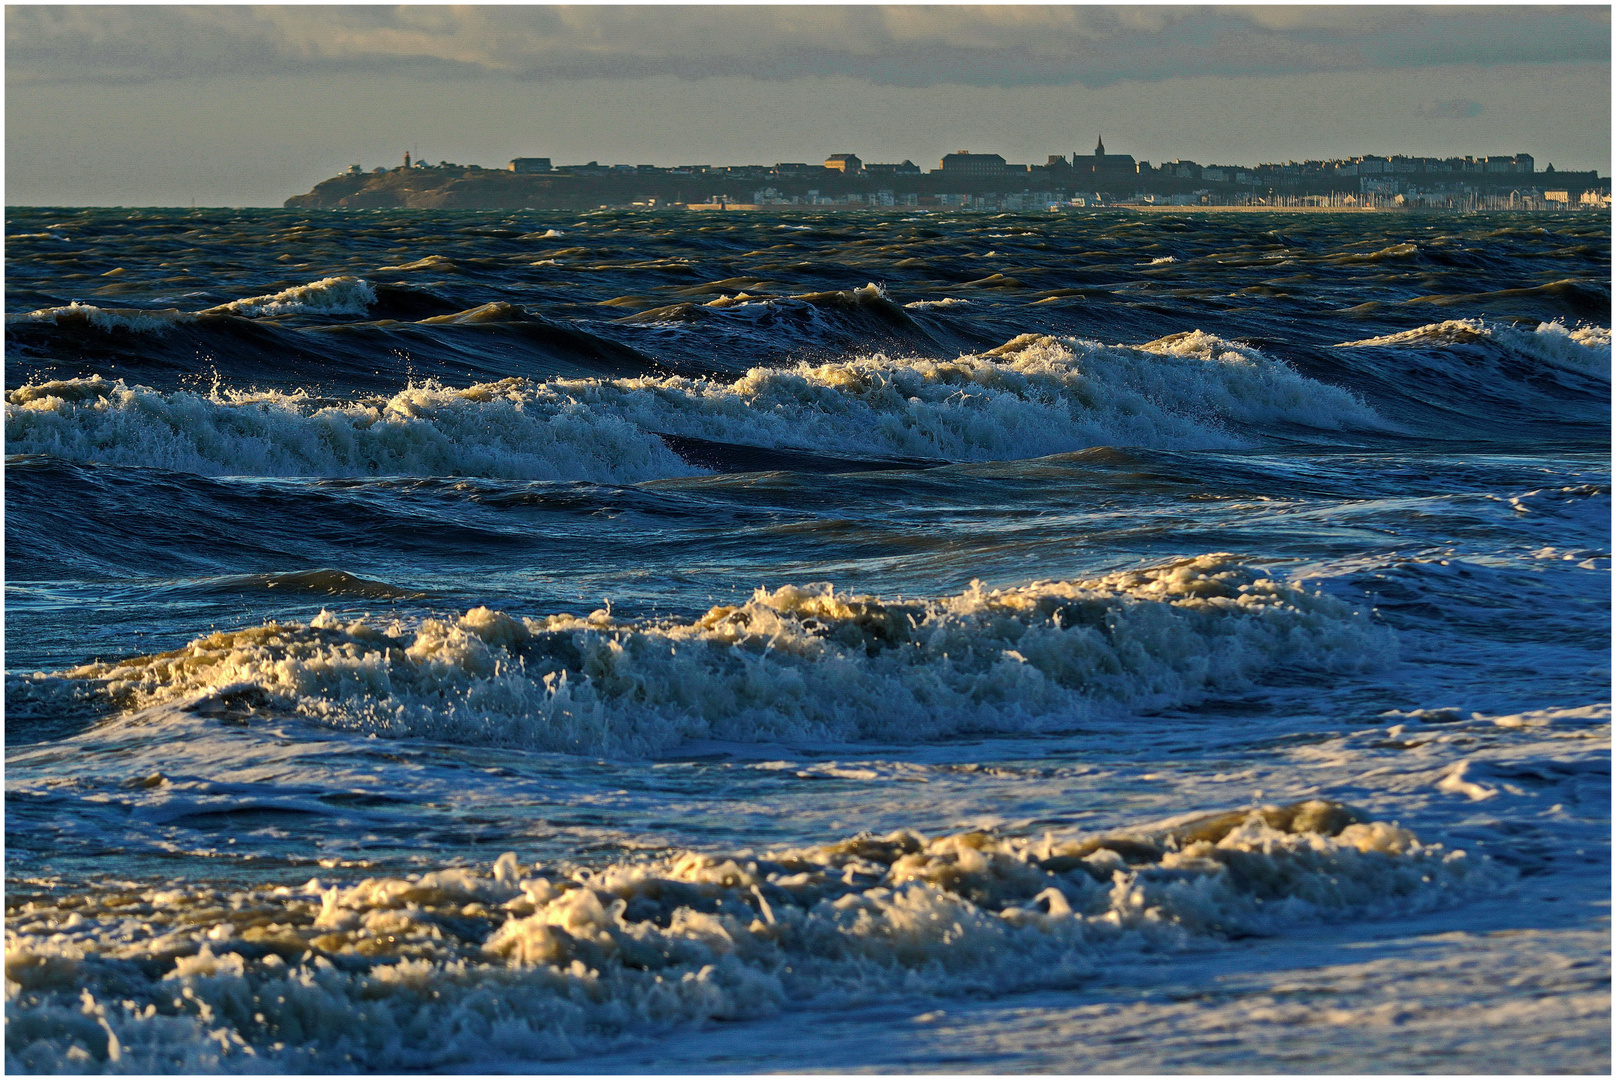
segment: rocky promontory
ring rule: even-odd
[[[872,177],[830,175],[794,182],[786,178],[665,171],[640,173],[605,170],[593,173],[521,173],[476,167],[419,166],[368,172],[349,172],[321,182],[308,192],[285,200],[286,208],[421,208],[501,209],[514,208],[579,210],[636,204],[667,206],[718,201],[749,203],[757,190],[766,189],[778,197],[827,198],[894,188],[927,188],[924,177],[911,177],[906,185],[885,177],[878,184]]]

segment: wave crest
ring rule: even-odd
[[[1507,352],[1532,360],[1609,380],[1611,371],[1611,329],[1594,326],[1568,327],[1560,321],[1541,322],[1532,330],[1476,318],[1429,324],[1407,331],[1373,338],[1341,343],[1337,348],[1358,348],[1411,346],[1442,347],[1482,343],[1489,343]]]
[[[246,317],[274,317],[301,314],[328,315],[363,315],[377,300],[376,291],[367,280],[350,276],[336,276],[283,290],[277,293],[234,301],[204,310],[203,315],[236,315]]]
[[[6,315],[6,324],[11,325],[22,323],[51,323],[61,327],[90,328],[108,333],[123,332],[162,334],[172,330],[177,324],[194,321],[195,315],[175,309],[154,310],[105,308],[74,301],[68,305],[49,308],[18,315]]]

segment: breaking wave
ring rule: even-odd
[[[362,315],[377,301],[377,294],[371,284],[363,279],[349,276],[325,278],[309,284],[291,287],[273,294],[234,301],[208,309],[201,314],[227,314],[248,317],[272,317],[299,314],[336,315]]]
[[[368,281],[354,277],[330,277],[308,284],[289,288],[273,294],[235,301],[196,312],[167,309],[105,308],[76,301],[66,305],[6,316],[6,324],[49,323],[62,327],[89,328],[107,333],[126,332],[162,334],[181,324],[194,322],[208,316],[276,317],[297,314],[336,315],[363,315],[377,300],[377,293]]]
[[[8,453],[46,453],[73,460],[163,468],[207,475],[356,476],[380,474],[467,475],[511,479],[624,481],[697,473],[655,437],[618,416],[593,410],[564,391],[515,380],[457,391],[432,385],[412,388],[373,403],[328,404],[304,394],[162,392],[96,377],[27,386],[7,394],[6,435]]]
[[[456,390],[432,384],[411,386],[386,400],[332,403],[303,394],[162,392],[96,377],[23,386],[7,394],[6,435],[8,453],[50,453],[64,458],[213,474],[342,476],[397,473],[626,483],[693,473],[657,436],[662,433],[736,445],[870,457],[946,460],[1024,459],[1109,444],[1181,449],[1247,447],[1266,429],[1289,426],[1328,430],[1383,428],[1377,414],[1348,392],[1310,379],[1252,349],[1195,331],[1132,348],[1025,335],[988,352],[947,361],[879,356],[786,368],[754,368],[735,382],[678,376],[607,379],[504,380]]]
[[[828,584],[760,590],[744,605],[715,607],[695,622],[619,621],[605,611],[524,619],[478,607],[455,620],[383,625],[322,614],[309,624],[274,624],[213,634],[172,652],[84,666],[62,676],[89,684],[114,707],[136,710],[179,700],[203,712],[268,710],[362,733],[595,754],[654,755],[696,738],[751,742],[786,739],[926,741],[965,732],[1063,729],[1092,716],[1190,703],[1215,692],[1244,688],[1271,672],[1345,672],[1377,667],[1396,655],[1394,635],[1340,600],[1277,580],[1222,553],[1085,581],[1056,581],[915,602],[836,593]]]
[[[985,993],[1080,984],[1132,953],[1202,946],[1295,922],[1424,910],[1508,885],[1500,869],[1329,801],[1313,801],[1183,820],[1168,829],[1036,841],[974,832],[931,839],[909,830],[760,855],[684,853],[596,869],[526,866],[507,853],[486,874],[460,867],[342,886],[112,888],[20,904],[8,921],[7,1071],[382,1071],[552,1060],[608,1049],[695,1023],[770,1015],[789,1005],[833,1006],[921,995]]]
[[[74,301],[68,305],[37,310],[29,313],[6,316],[7,326],[28,323],[50,323],[62,327],[89,328],[107,333],[126,332],[153,334],[166,333],[177,324],[193,321],[196,315],[175,309],[154,310],[105,308]]]
[[[1570,328],[1560,321],[1541,322],[1531,331],[1514,325],[1478,319],[1465,319],[1425,325],[1408,331],[1340,344],[1340,348],[1403,346],[1439,347],[1487,343],[1522,358],[1609,380],[1611,368],[1611,332],[1609,328],[1582,326]]]

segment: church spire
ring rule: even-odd
[[[1095,154],[1096,157],[1105,157],[1105,150],[1103,142],[1103,135],[1098,140],[1096,145]]]

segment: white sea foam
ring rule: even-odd
[[[363,315],[377,299],[374,289],[365,279],[349,276],[325,278],[305,285],[291,287],[273,294],[234,301],[208,309],[202,314],[231,314],[249,317],[274,317],[299,314],[332,315]]]
[[[929,839],[909,830],[760,855],[687,853],[593,870],[524,865],[507,853],[485,874],[462,868],[328,887],[319,882],[233,891],[199,887],[106,888],[20,904],[7,919],[7,1071],[304,1071],[430,1069],[499,1059],[530,1063],[596,1052],[703,1021],[745,1019],[796,1007],[1071,985],[1145,952],[1197,947],[1294,922],[1426,909],[1507,886],[1507,876],[1485,861],[1426,845],[1394,823],[1368,822],[1338,804],[1316,801],[1186,822],[1176,830],[1040,841],[967,833]]]
[[[335,406],[319,404],[302,394],[166,393],[96,377],[26,386],[7,394],[6,437],[9,453],[41,452],[75,459],[163,468],[212,475],[470,475],[517,479],[617,481],[694,474],[659,438],[608,412],[593,410],[565,393],[502,384],[461,390],[414,386],[382,401]]]
[[[1176,263],[1177,261],[1176,257],[1169,255],[1151,259],[1147,265],[1160,265]]]
[[[7,324],[27,322],[49,322],[59,326],[88,325],[106,332],[118,331],[159,334],[168,332],[177,324],[194,320],[194,315],[174,309],[149,310],[104,308],[75,301],[68,305],[38,310],[23,314],[6,316]]]
[[[1611,368],[1611,329],[1594,326],[1568,327],[1560,321],[1541,322],[1532,330],[1477,318],[1445,321],[1394,334],[1339,344],[1340,348],[1400,346],[1443,346],[1488,342],[1510,353],[1584,374],[1609,379]]]
[[[922,300],[910,302],[904,305],[905,308],[923,310],[935,308],[960,306],[970,304],[970,300],[950,297],[946,297],[938,300]]]
[[[116,706],[134,710],[183,699],[213,707],[265,707],[340,728],[384,735],[613,755],[660,753],[694,738],[760,743],[781,739],[922,741],[964,732],[1066,729],[1085,718],[1197,701],[1212,692],[1244,689],[1273,671],[1338,673],[1375,668],[1395,656],[1394,635],[1342,601],[1284,583],[1227,555],[1205,556],[1086,581],[1050,582],[909,603],[836,593],[827,585],[760,590],[745,605],[715,607],[696,622],[620,622],[604,612],[522,619],[480,607],[453,621],[430,619],[413,626],[341,620],[325,612],[310,624],[275,624],[213,634],[174,652],[82,667],[64,675],[94,685]]]
[[[1286,424],[1325,429],[1381,426],[1374,412],[1346,391],[1318,383],[1251,349],[1196,331],[1133,348],[1026,335],[989,352],[950,361],[872,357],[788,368],[755,368],[736,381],[684,378],[507,380],[460,390],[431,385],[410,387],[388,399],[329,406],[299,394],[165,393],[96,377],[21,387],[6,396],[7,451],[216,474],[351,476],[368,474],[475,475],[515,479],[578,479],[622,483],[693,473],[656,436],[660,432],[734,444],[858,455],[964,460],[1022,459],[1110,444],[1183,449],[1245,447],[1265,425]]]

